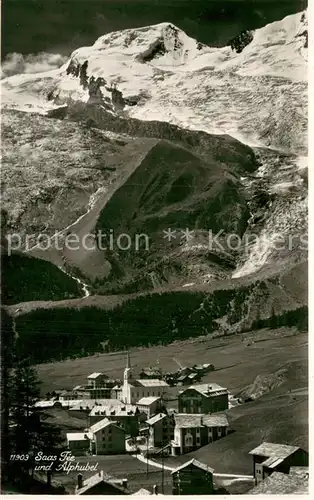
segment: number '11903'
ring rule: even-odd
[[[10,460],[15,461],[28,461],[29,459],[29,455],[27,454],[22,455],[16,454],[18,455],[12,454],[14,455],[10,455]]]

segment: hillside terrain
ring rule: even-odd
[[[138,375],[144,365],[154,366],[158,359],[163,371],[170,372],[176,369],[175,357],[183,366],[192,366],[196,359],[199,363],[214,363],[215,371],[205,376],[204,383],[214,382],[228,388],[231,394],[238,397],[259,380],[260,391],[255,400],[229,409],[228,416],[232,432],[226,437],[187,455],[166,459],[165,464],[170,467],[176,467],[194,457],[214,468],[216,473],[252,474],[252,459],[248,452],[263,441],[286,443],[288,434],[289,443],[308,449],[307,358],[308,337],[306,333],[299,333],[293,328],[253,330],[244,334],[212,339],[204,337],[177,342],[164,346],[154,346],[142,349],[131,349],[131,362],[134,373]],[[125,364],[125,352],[102,354],[81,359],[42,364],[37,367],[42,383],[42,393],[49,391],[67,388],[84,383],[88,374],[94,370],[107,373],[111,377],[121,378]],[[177,388],[170,388],[168,408],[176,408]],[[280,383],[275,380],[281,372]],[[266,386],[265,379],[273,381]],[[62,416],[63,421],[67,423],[67,418]],[[59,418],[57,413],[54,418]]]
[[[9,253],[12,233],[19,233],[18,249],[32,258],[5,256],[4,299],[24,351],[30,352],[34,362],[44,362],[128,347],[170,342],[200,335],[222,336],[265,326],[294,326],[303,331],[307,320],[307,94],[306,75],[307,53],[307,14],[306,10],[254,30],[242,32],[223,47],[210,47],[194,39],[170,22],[108,33],[97,39],[93,45],[76,49],[60,68],[39,73],[17,74],[2,80],[3,106],[3,185],[4,233],[10,239],[3,246],[5,253]],[[132,242],[125,250],[116,242],[121,234]],[[78,248],[69,248],[68,237],[79,238]],[[37,346],[34,337],[39,334],[45,339],[44,346]],[[94,244],[99,233],[105,237],[106,245]],[[44,280],[51,281],[50,292],[44,289]],[[107,246],[108,236],[113,236],[113,246]],[[218,236],[214,247],[209,236]],[[45,277],[38,281],[39,268]],[[18,275],[24,282],[18,287]]]
[[[3,337],[5,424],[3,435],[10,445],[9,421],[20,401],[29,400],[29,377],[14,369],[12,382],[10,369],[27,360],[31,383],[39,374],[41,397],[47,399],[53,391],[68,390],[85,383],[92,372],[104,373],[111,379],[129,381],[129,370],[124,371],[128,352],[134,377],[139,377],[144,368],[158,366],[163,375],[204,362],[216,368],[202,377],[202,383],[218,384],[229,390],[229,406],[226,411],[230,426],[227,436],[186,455],[165,457],[165,471],[157,461],[146,463],[143,455],[80,456],[81,465],[90,462],[118,478],[127,478],[130,491],[163,484],[165,495],[172,492],[171,470],[193,457],[214,468],[217,493],[244,494],[252,487],[252,449],[264,441],[296,445],[308,450],[308,209],[307,102],[308,14],[272,4],[268,25],[256,0],[254,23],[245,26],[243,2],[231,1],[225,9],[218,0],[215,24],[210,17],[199,39],[191,38],[196,29],[191,19],[174,24],[173,16],[157,24],[139,25],[144,11],[131,28],[121,14],[121,31],[109,31],[107,19],[88,16],[89,27],[84,36],[70,39],[74,31],[60,34],[60,44],[66,35],[69,46],[88,43],[69,54],[12,54],[4,60],[2,71],[2,168],[1,249],[2,288],[1,325]],[[39,404],[40,419],[50,429],[60,430],[63,441],[67,432],[86,432],[86,414]],[[171,411],[178,411],[179,385],[166,387],[163,403]],[[71,493],[75,492],[77,470],[54,477]],[[219,16],[232,18],[231,12],[238,12],[239,2],[244,16],[219,34]],[[48,474],[33,478],[46,492]],[[197,27],[208,14],[208,5],[201,11]],[[65,13],[69,12],[68,2],[61,2]],[[96,23],[97,40],[90,38]],[[130,0],[129,4],[139,6],[140,0]],[[193,10],[202,0],[193,0]],[[107,26],[99,34],[99,23]],[[14,423],[12,433],[21,428]],[[217,43],[206,45],[213,38]]]
[[[27,353],[35,363],[66,359],[70,357],[83,357],[89,354],[112,351],[130,347],[167,344],[179,339],[186,339],[206,335],[213,337],[229,335],[235,332],[245,332],[252,328],[287,326],[295,326],[301,331],[307,330],[307,300],[301,276],[306,276],[307,269],[305,265],[300,265],[283,274],[274,274],[270,277],[249,282],[244,278],[227,282],[217,281],[217,286],[210,289],[204,285],[197,290],[165,290],[161,293],[142,294],[129,297],[121,296],[118,302],[115,296],[80,299],[75,308],[75,301],[63,301],[55,308],[53,303],[37,302],[13,305],[6,309],[13,315],[14,328],[18,333],[18,344],[21,351]],[[295,287],[296,277],[299,279],[301,290]],[[40,335],[44,344],[38,344],[36,339]]]

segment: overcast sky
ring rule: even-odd
[[[210,45],[223,45],[243,29],[254,29],[292,13],[302,10],[306,4],[305,0],[163,0],[3,0],[2,5],[2,57],[11,52],[19,52],[25,54],[42,51],[57,52],[66,55],[79,46],[92,44],[98,36],[118,29],[137,27],[167,21],[174,23],[193,37]]]

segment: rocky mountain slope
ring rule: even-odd
[[[307,13],[303,12],[251,32],[243,32],[224,48],[210,48],[196,41],[170,23],[112,33],[99,38],[93,46],[77,49],[60,69],[38,74],[16,75],[2,80],[3,106],[2,146],[3,150],[3,205],[5,212],[5,232],[21,235],[21,248],[35,258],[52,263],[70,277],[68,298],[84,292],[86,299],[78,299],[79,307],[101,304],[107,300],[87,296],[121,294],[136,302],[138,293],[154,293],[144,301],[160,310],[160,303],[153,298],[156,291],[164,301],[170,289],[180,303],[188,289],[198,297],[194,305],[197,312],[205,296],[211,304],[207,329],[205,318],[193,324],[193,335],[198,327],[210,333],[214,328],[239,331],[252,325],[257,319],[270,317],[273,313],[271,304],[276,304],[276,314],[302,307],[306,303],[307,215],[307,132],[306,105]],[[98,232],[117,235],[127,234],[133,242],[141,234],[148,237],[150,245],[126,249],[101,247],[70,249],[65,243],[67,236],[73,235],[92,244]],[[299,273],[303,276],[298,298],[293,295],[292,277]],[[38,303],[39,295],[26,286],[34,305],[26,308],[25,312],[46,305]],[[36,239],[40,233],[51,238],[44,251]],[[220,235],[214,248],[209,243],[209,234]],[[220,301],[238,305],[230,309],[220,305]],[[176,237],[166,238],[169,228]],[[168,340],[175,338],[171,329]],[[77,282],[84,288],[77,292]],[[72,299],[67,305],[76,307]]]

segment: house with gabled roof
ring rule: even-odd
[[[179,413],[198,414],[205,414],[228,410],[228,390],[215,383],[209,383],[207,384],[195,384],[180,392],[178,396],[178,405]]]
[[[121,427],[115,422],[108,419],[109,418],[104,418],[90,427],[89,432],[92,436],[92,453],[98,455],[116,454],[120,454],[125,453],[126,448],[125,443],[125,430]]]
[[[107,474],[100,470],[100,472],[84,480],[82,474],[78,474],[77,486],[75,490],[75,494],[80,495],[125,495],[130,493],[127,489],[127,479],[117,479]]]
[[[161,406],[161,398],[157,396],[153,396],[149,397],[144,397],[137,401],[136,405],[139,410],[147,415],[147,418],[149,418],[160,410]]]
[[[217,413],[208,415],[192,414],[178,414],[174,415],[175,426],[174,433],[174,438],[171,444],[171,451],[172,455],[178,455],[190,452],[208,444],[227,435],[229,423],[226,415],[222,413]]]
[[[302,466],[308,466],[308,453],[299,447],[283,444],[264,442],[263,443],[249,452],[253,459],[253,473],[257,484],[258,483],[263,480],[274,472],[280,472],[285,474],[289,473],[291,467]]]
[[[146,421],[148,427],[149,437],[149,444],[151,448],[163,447],[171,443],[174,437],[174,425],[175,425],[173,417],[168,415],[164,413],[158,413]]]
[[[214,469],[203,463],[195,459],[192,459],[180,466],[171,473],[173,482],[173,495],[200,495],[213,494],[214,492],[213,477]]]
[[[126,433],[133,437],[138,436],[139,426],[139,422],[147,420],[146,414],[140,411],[137,406],[133,405],[124,404],[118,400],[117,403],[119,404],[112,404],[112,400],[108,400],[108,404],[105,404],[94,406],[90,413],[88,417],[89,425],[92,425],[105,418],[105,417],[117,423],[122,427],[123,427]]]
[[[105,381],[109,378],[106,374],[97,372],[94,372],[87,376],[88,384],[88,386],[95,388],[98,387],[102,387]]]

